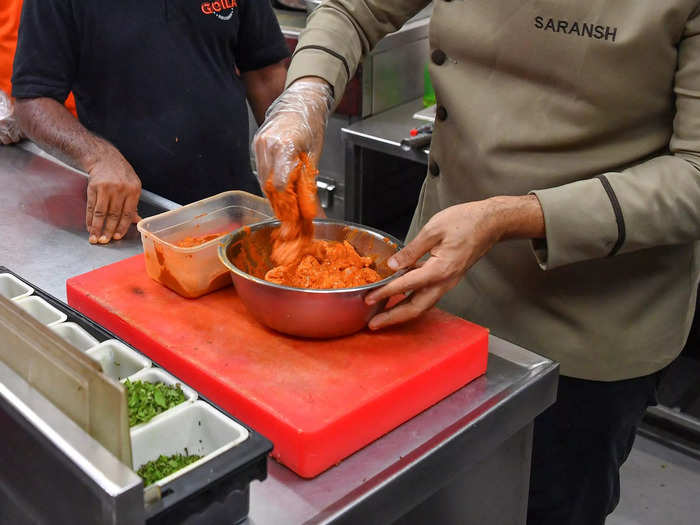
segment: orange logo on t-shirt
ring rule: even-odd
[[[204,14],[208,15],[215,14],[218,18],[226,20],[230,19],[233,13],[232,11],[227,15],[224,16],[220,14],[223,10],[232,9],[237,6],[237,0],[215,0],[210,2],[203,2],[201,5],[201,10]]]

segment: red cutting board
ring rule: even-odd
[[[274,445],[272,455],[302,477],[315,476],[486,372],[488,330],[435,309],[416,322],[376,333],[366,331],[344,338],[321,341],[287,337],[265,328],[249,315],[232,286],[196,299],[185,299],[147,277],[142,254],[67,280],[68,303],[128,342],[225,410],[270,439]]]

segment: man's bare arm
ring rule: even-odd
[[[241,75],[247,90],[247,97],[252,109],[256,120],[259,125],[264,121],[266,111],[270,104],[283,92],[286,75],[286,69],[283,62],[279,62],[257,70],[245,72]]]
[[[72,166],[88,173],[89,179],[87,192],[86,225],[91,243],[108,243],[113,237],[116,241],[125,235],[131,223],[138,220],[137,207],[141,189],[141,182],[129,163],[113,145],[90,132],[61,104],[50,98],[16,99],[16,115],[21,128],[27,136],[51,154]]]

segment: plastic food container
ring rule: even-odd
[[[64,322],[51,326],[51,330],[58,334],[60,337],[80,350],[85,351],[98,345],[100,343],[85,330],[77,324],[72,322]]]
[[[200,455],[201,459],[156,482],[156,485],[162,486],[242,442],[248,438],[248,430],[203,401],[196,401],[179,410],[168,411],[146,423],[133,428],[131,432],[133,466],[134,472],[149,461],[157,459],[160,455],[169,456],[176,454]]]
[[[137,226],[140,232],[145,254],[147,272],[150,277],[184,297],[195,298],[233,283],[228,272],[218,259],[217,248],[222,238],[214,238],[201,244],[185,247],[177,245],[184,243],[195,244],[195,240],[219,233],[227,234],[242,226],[266,220],[273,216],[269,203],[263,198],[241,191],[229,191],[208,198],[140,221]]]
[[[49,304],[49,303],[37,296],[28,296],[15,301],[16,304],[41,323],[45,325],[50,326],[66,321],[67,315]]]
[[[19,299],[30,295],[34,292],[32,288],[10,273],[0,273],[0,295],[8,299],[13,300]]]
[[[149,369],[151,366],[151,361],[133,350],[118,340],[111,339],[103,342],[86,352],[92,358],[100,363],[104,374],[113,379],[117,380],[121,380],[130,376],[144,369]]]

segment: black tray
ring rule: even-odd
[[[267,458],[273,443],[244,423],[233,417],[207,398],[198,393],[200,398],[250,431],[248,439],[225,453],[215,457],[184,475],[177,478],[163,487],[160,500],[145,505],[146,522],[150,524],[195,523],[209,524],[222,523],[238,523],[247,517],[249,506],[249,483],[254,480],[264,481],[267,476]],[[0,273],[9,273],[33,288],[36,295],[67,315],[67,321],[78,324],[100,342],[110,339],[118,340],[140,353],[160,367],[156,362],[111,332],[73,308],[44,291],[12,270],[0,265]],[[211,478],[212,471],[227,473],[216,478]]]

